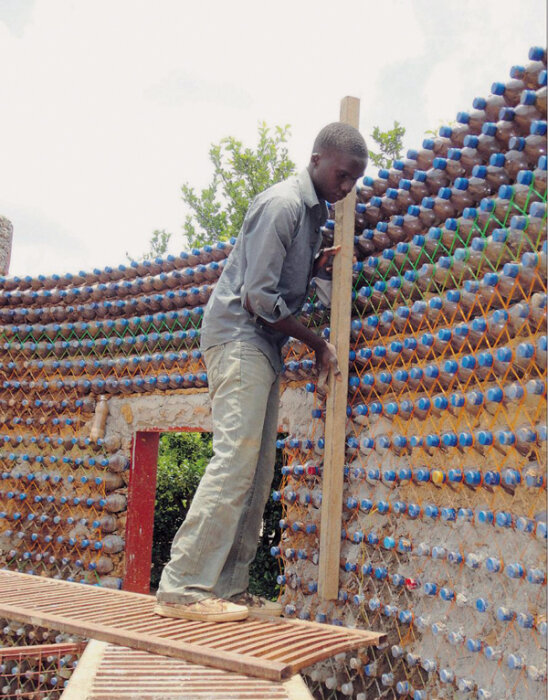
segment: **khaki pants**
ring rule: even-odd
[[[184,522],[178,531],[172,544],[170,560],[163,570],[156,599],[166,602],[188,603],[214,595],[224,598],[239,594],[248,588],[249,566],[255,557],[265,504],[268,499],[273,476],[279,400],[279,379],[266,356],[256,347],[248,343],[234,341],[208,349],[205,354],[212,408],[214,454],[202,478]]]

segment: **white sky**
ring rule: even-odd
[[[14,224],[14,243],[10,273],[17,275],[87,270],[126,262],[126,251],[136,258],[148,250],[152,230],[164,228],[173,233],[172,253],[186,248],[181,231],[185,213],[179,190],[184,181],[200,189],[210,180],[209,146],[227,134],[255,144],[258,122],[291,125],[290,155],[300,168],[306,165],[315,133],[326,123],[338,119],[340,99],[348,94],[361,98],[361,129],[367,140],[375,124],[386,130],[397,119],[407,128],[405,148],[419,147],[426,129],[436,128],[470,107],[474,96],[487,96],[493,81],[508,79],[511,65],[527,63],[529,47],[546,44],[546,0],[274,0],[210,0],[203,2],[175,0],[0,0],[0,212]]]

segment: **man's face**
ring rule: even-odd
[[[317,195],[331,203],[342,200],[353,188],[357,180],[363,176],[367,163],[365,159],[335,150],[330,150],[312,154],[309,170]]]

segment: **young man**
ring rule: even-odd
[[[164,616],[211,621],[243,620],[251,607],[255,614],[281,615],[281,605],[247,594],[249,566],[256,552],[264,507],[268,498],[273,476],[279,397],[279,376],[282,369],[281,348],[289,336],[299,339],[314,350],[320,375],[340,374],[334,347],[296,319],[305,300],[313,273],[337,251],[331,248],[317,259],[321,242],[321,228],[327,217],[326,200],[333,203],[344,198],[363,174],[369,157],[364,139],[354,127],[338,122],[324,127],[316,138],[307,170],[267,189],[252,201],[235,246],[205,310],[201,339],[207,370],[212,409],[214,455],[205,472],[186,518],[173,541],[170,560],[162,572],[155,611]]]

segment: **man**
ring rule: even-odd
[[[273,476],[279,395],[279,376],[282,369],[281,348],[289,336],[301,340],[316,353],[316,363],[323,382],[330,372],[340,375],[334,347],[295,318],[304,303],[313,273],[337,251],[331,248],[317,259],[321,242],[321,228],[327,217],[326,200],[333,203],[346,197],[365,170],[368,152],[362,136],[352,126],[337,122],[324,127],[316,137],[309,165],[303,172],[267,189],[252,201],[235,246],[205,310],[201,339],[207,370],[212,409],[214,455],[205,471],[186,518],[173,541],[170,560],[162,573],[155,610],[161,616],[210,621],[244,620],[250,607],[256,615],[281,615],[281,605],[247,594],[249,566],[256,552],[264,507],[268,498]]]

